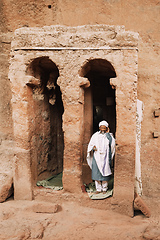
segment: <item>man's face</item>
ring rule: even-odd
[[[107,129],[107,127],[103,125],[101,127],[100,125],[100,129],[99,127],[101,133],[106,133]]]

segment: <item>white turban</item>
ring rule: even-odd
[[[99,123],[99,127],[102,126],[106,126],[108,129],[109,124],[105,121],[104,120]]]

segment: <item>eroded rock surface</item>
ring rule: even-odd
[[[113,212],[109,210],[103,210],[82,206],[78,203],[70,201],[68,202],[63,202],[61,206],[61,211],[54,213],[35,213],[32,207],[41,204],[42,207],[46,206],[46,202],[30,201],[11,201],[13,200],[0,204],[0,239],[3,240],[24,240],[28,239],[31,240],[36,239],[51,240],[55,239],[62,240],[79,240],[84,239],[93,240],[110,239],[114,240],[121,239],[134,240],[151,239],[158,240],[160,232],[158,222],[160,218],[146,218],[143,214],[138,215],[133,218]],[[48,206],[56,207],[56,205],[50,202]]]
[[[13,141],[9,141],[4,139],[1,139],[0,150],[0,180],[1,184],[0,185],[0,202],[2,202],[12,195],[13,191],[13,173],[12,169],[14,156],[14,148]]]

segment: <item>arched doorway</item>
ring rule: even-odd
[[[116,77],[116,73],[114,68],[110,62],[104,59],[92,59],[83,65],[80,72],[80,76],[88,79],[90,83],[90,87],[84,90],[84,123],[83,146],[83,159],[82,174],[83,182],[88,183],[90,180],[91,182],[90,175],[91,177],[90,170],[86,162],[86,158],[87,146],[89,141],[92,134],[99,130],[98,125],[100,121],[105,120],[109,123],[110,132],[112,132],[115,137],[116,131],[116,109],[115,90],[110,84],[110,78]],[[114,162],[113,164],[113,172],[114,170]]]
[[[29,106],[28,110],[29,114],[30,131],[30,135],[31,163],[31,170],[34,183],[38,180],[42,180],[51,176],[59,173],[63,171],[63,156],[64,142],[62,126],[62,116],[64,111],[60,88],[57,84],[57,80],[59,76],[59,72],[58,68],[54,62],[45,56],[34,59],[29,65],[27,71],[27,75],[32,76],[31,80],[27,83],[28,89],[28,96]]]
[[[91,94],[88,94],[92,87],[85,89],[85,104],[84,101],[84,90],[90,83],[86,75],[97,69],[98,74],[103,75],[107,73],[108,78],[115,77],[114,65],[118,77],[109,80],[116,87],[116,149],[114,173],[114,192],[112,200],[112,208],[123,213],[133,216],[134,184],[135,160],[135,152],[136,115],[138,63],[138,33],[130,31],[125,31],[124,26],[90,25],[71,27],[60,26],[45,26],[42,28],[21,28],[16,30],[12,44],[12,56],[10,60],[9,74],[12,90],[12,114],[14,130],[14,137],[16,146],[15,150],[14,169],[14,196],[16,200],[31,199],[34,197],[33,193],[34,189],[31,180],[31,170],[33,173],[33,148],[29,148],[32,142],[38,146],[38,137],[31,133],[34,129],[34,103],[33,95],[37,96],[33,91],[33,85],[39,84],[39,77],[34,77],[34,74],[26,75],[26,64],[33,62],[35,57],[48,56],[58,65],[62,75],[57,79],[62,92],[64,107],[63,124],[65,148],[64,153],[63,181],[64,189],[70,192],[77,192],[81,189],[82,161],[86,156],[82,157],[82,146],[87,146],[89,139],[93,132],[93,112]],[[43,119],[39,117],[39,121],[43,123],[45,136],[50,125],[49,118],[46,113],[41,107]],[[56,71],[56,67],[45,58],[40,64],[42,69],[45,67],[46,74],[50,67]],[[80,66],[82,66],[80,73],[81,77],[77,76]],[[85,107],[85,117],[82,115]],[[85,119],[85,129],[83,125]]]

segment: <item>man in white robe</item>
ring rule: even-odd
[[[92,170],[92,180],[95,180],[96,192],[97,193],[104,192],[105,194],[108,188],[108,182],[112,173],[111,170],[111,162],[114,156],[115,152],[115,140],[113,136],[109,131],[108,124],[106,121],[101,121],[99,124],[99,131],[93,134],[88,145],[87,154],[87,162],[90,167]]]

